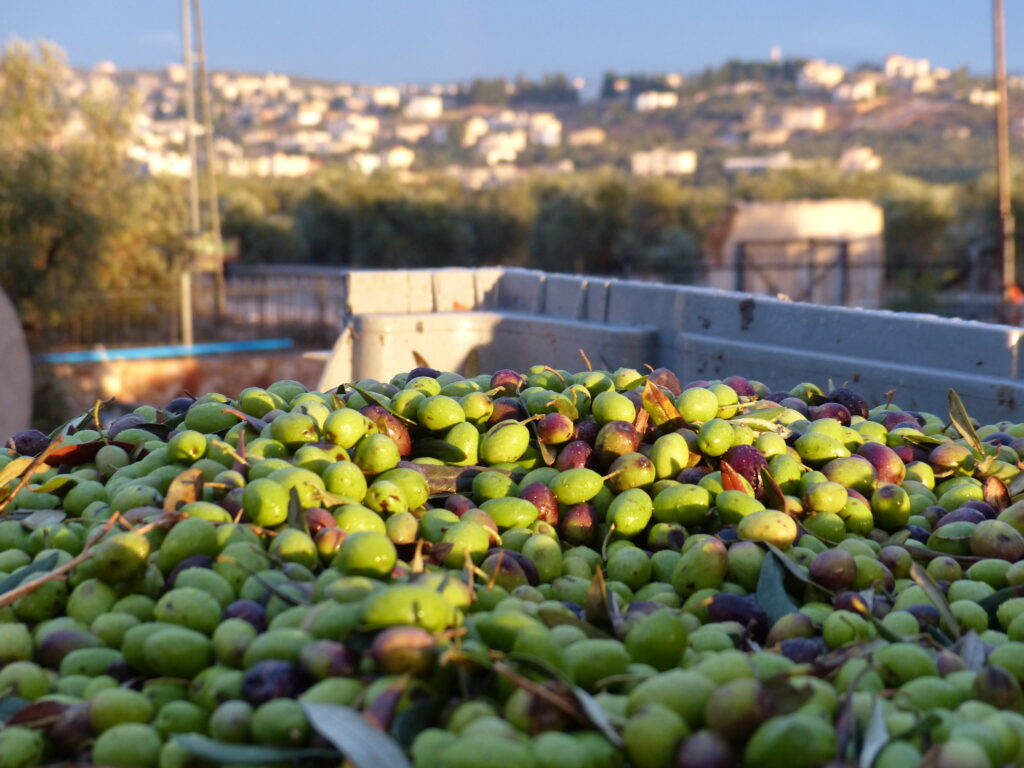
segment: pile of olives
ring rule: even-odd
[[[579,372],[539,367],[470,377],[420,367],[384,382],[368,379],[321,394],[291,380],[144,407],[106,422],[99,406],[47,435],[33,430],[14,435],[0,454],[0,768],[66,763],[163,768],[227,765],[396,765],[395,748],[416,768],[810,768],[814,766],[993,768],[1024,763],[1024,423],[976,424],[952,391],[948,417],[866,401],[851,389],[802,383],[782,392],[742,376],[684,384],[668,369]],[[358,712],[355,726],[329,728],[325,721]]]

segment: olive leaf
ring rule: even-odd
[[[851,759],[855,753],[854,734],[857,726],[856,713],[853,702],[854,688],[851,684],[842,700],[837,714],[835,725],[837,737],[837,756],[841,759]]]
[[[1011,498],[1016,496],[1023,492],[1024,492],[1024,472],[1019,472],[1010,482],[1008,488],[1008,492]]]
[[[396,679],[380,692],[364,710],[362,714],[364,720],[382,732],[389,732],[395,717],[397,709],[409,682],[409,674],[407,673]]]
[[[45,460],[46,467],[41,467],[39,471],[45,471],[47,467],[66,466],[78,466],[93,461],[101,448],[109,444],[113,444],[127,451],[131,451],[134,445],[130,443],[119,441],[96,440],[91,442],[63,445],[55,448],[47,453]]]
[[[60,524],[66,517],[66,513],[58,509],[51,509],[49,510],[36,510],[32,512],[20,521],[25,528],[34,531],[48,526]]]
[[[824,592],[830,596],[833,592],[816,583],[795,563],[787,557],[783,551],[773,544],[767,542],[763,542],[770,552],[775,555],[780,565],[793,577],[802,583]]]
[[[197,468],[190,468],[182,472],[171,481],[163,502],[163,511],[172,513],[185,504],[191,503],[199,500],[204,476],[202,470]]]
[[[359,502],[349,497],[329,492],[314,485],[311,490],[316,499],[326,508],[331,508],[351,504],[358,504]]]
[[[594,726],[615,746],[620,748],[624,746],[622,738],[614,728],[605,710],[590,693],[577,686],[573,686],[571,690],[583,711]]]
[[[379,768],[384,765],[390,768],[413,768],[398,744],[387,734],[368,723],[357,710],[345,706],[303,701],[302,706],[312,727],[325,739],[338,749],[357,768]]]
[[[610,616],[608,608],[608,593],[607,586],[602,569],[597,567],[586,593],[584,604],[584,611],[587,621],[594,623],[610,623]]]
[[[614,745],[621,748],[624,744],[622,738],[613,725],[606,711],[589,692],[573,683],[564,673],[541,658],[528,654],[515,653],[508,656],[508,660],[534,667],[549,679],[559,681],[572,695],[586,719]]]
[[[726,461],[722,460],[720,463],[720,470],[723,490],[728,491],[739,491],[752,496],[748,484],[742,476]]]
[[[298,489],[293,487],[289,491],[289,498],[286,524],[288,528],[298,530],[309,536],[309,530],[308,525],[301,501],[299,497]]]
[[[769,553],[763,561],[756,589],[756,598],[758,603],[768,616],[773,624],[785,615],[797,612],[799,608],[785,590],[783,567],[779,564],[778,559],[773,553]]]
[[[754,431],[767,432],[774,432],[787,439],[794,432],[786,426],[768,419],[750,416],[752,417],[742,417],[730,419],[730,423],[744,425],[750,428]]]
[[[21,585],[29,575],[49,571],[57,565],[59,556],[57,552],[53,552],[45,557],[26,566],[0,580],[0,595],[7,593]]]
[[[62,496],[72,489],[71,488],[79,483],[82,479],[77,476],[66,474],[59,474],[51,478],[41,485],[34,488],[34,491],[40,493],[47,493]]]
[[[24,471],[32,464],[33,459],[30,457],[19,457],[9,462],[0,469],[0,485],[3,485],[21,476]],[[40,469],[40,472],[48,470]]]
[[[990,627],[997,628],[1000,626],[997,614],[998,607],[1011,598],[1024,597],[1024,585],[1017,585],[1003,588],[988,596],[979,601],[978,604],[988,612]]]
[[[14,713],[4,722],[8,727],[18,725],[29,728],[43,728],[53,724],[59,716],[69,708],[68,704],[56,701],[31,701]]]
[[[760,469],[760,475],[763,491],[761,500],[764,504],[766,508],[778,510],[788,514],[788,502],[783,491],[778,483],[767,468],[763,466]]]
[[[934,435],[929,435],[922,433],[907,432],[909,433],[899,435],[905,443],[915,446],[922,447],[931,447],[944,444],[946,441]]]
[[[466,455],[464,451],[457,446],[445,440],[433,438],[418,440],[415,447],[417,457],[429,457],[436,458],[447,463],[453,463],[465,461]]]
[[[952,634],[955,641],[961,637],[961,629],[957,620],[952,612],[946,597],[942,590],[935,582],[925,569],[915,562],[911,564],[909,576],[922,588],[928,598],[935,606],[946,625]]]
[[[557,458],[557,454],[551,446],[541,440],[536,421],[526,420],[543,461],[546,466],[553,466]],[[530,412],[524,397],[520,394],[519,399],[520,403],[526,413]]]
[[[544,623],[547,627],[552,628],[561,625],[567,625],[575,627],[579,629],[588,637],[594,639],[609,639],[610,636],[605,632],[595,627],[591,624],[563,611],[550,608],[540,608],[538,612],[538,616]]]
[[[985,479],[983,486],[983,495],[984,501],[992,506],[998,513],[1011,504],[1009,491],[1003,481],[996,477],[991,476]]]
[[[18,712],[32,703],[30,700],[15,696],[4,696],[0,698],[0,724],[5,723]]]
[[[219,765],[232,764],[267,764],[296,761],[306,759],[329,759],[336,760],[338,756],[334,750],[318,748],[293,748],[221,742],[195,733],[175,734],[171,737],[191,753]]]
[[[389,730],[390,734],[395,741],[404,748],[408,749],[420,732],[437,724],[444,704],[440,698],[432,697],[414,703],[395,717]]]
[[[967,631],[961,638],[957,648],[957,652],[971,670],[980,671],[984,666],[986,658],[986,652],[984,644],[979,635],[974,629]]]
[[[872,768],[876,759],[889,741],[889,735],[885,720],[885,711],[881,699],[875,697],[859,760],[859,768]]]
[[[981,443],[959,395],[954,389],[950,389],[948,397],[949,414],[951,423],[964,438],[979,457],[984,457],[985,453]]]
[[[658,385],[648,379],[644,386],[641,396],[643,406],[656,426],[661,427],[666,424],[670,427],[683,426],[685,422],[673,402]]]
[[[404,416],[396,411],[391,404],[390,399],[383,395],[377,394],[363,388],[355,384],[341,385],[350,388],[359,394],[366,400],[368,404],[380,406],[406,426],[419,426],[418,423]]]
[[[223,407],[220,412],[233,415],[241,421],[246,423],[247,425],[258,433],[262,432],[268,425],[268,422],[246,413],[238,409],[230,407]]]

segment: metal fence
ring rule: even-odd
[[[332,345],[342,326],[345,308],[344,283],[338,270],[314,272],[272,270],[258,273],[245,271],[226,277],[223,311],[218,312],[214,279],[209,275],[196,275],[193,279],[192,306],[195,343],[221,341],[244,341],[270,337],[289,337],[300,348],[320,348]],[[173,291],[111,293],[81,298],[70,305],[63,303],[44,327],[30,340],[35,348],[48,351],[83,349],[97,346],[116,347],[176,343],[181,340],[179,292]]]

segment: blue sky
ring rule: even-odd
[[[621,71],[691,71],[732,58],[767,58],[771,45],[780,44],[784,55],[826,58],[849,66],[865,60],[880,61],[892,51],[930,59],[937,65],[991,72],[991,3],[986,0],[681,0],[208,0],[203,5],[209,68],[278,72],[366,82],[457,80],[478,76],[533,76],[556,71],[596,79],[606,68]],[[180,59],[179,0],[0,0],[0,40],[43,38],[59,43],[76,67],[111,59],[122,68],[157,68]],[[1024,72],[1024,4],[1007,2],[1007,54],[1010,71]]]

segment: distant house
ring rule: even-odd
[[[808,61],[797,75],[797,87],[802,90],[816,90],[820,89],[831,90],[841,83],[845,75],[845,69],[837,64],[832,64],[820,59]]]
[[[308,175],[316,169],[316,164],[309,156],[275,152],[269,155],[246,158],[229,158],[226,164],[227,174],[235,176],[280,177],[296,178]]]
[[[672,150],[664,148],[657,148],[651,150],[634,152],[631,156],[631,170],[634,175],[641,176],[690,175],[696,172],[697,164],[697,153],[693,150]]]
[[[797,105],[787,105],[782,108],[780,115],[780,127],[790,131],[822,131],[826,127],[827,119],[827,112],[824,106],[816,105],[805,106]]]
[[[431,135],[431,128],[426,122],[416,122],[414,123],[401,123],[395,126],[394,131],[395,138],[403,142],[412,143],[417,143]]]
[[[530,116],[528,127],[528,139],[530,143],[549,147],[560,145],[562,140],[562,123],[551,113],[536,113]]]
[[[790,139],[791,131],[785,128],[779,127],[761,127],[750,130],[749,139],[749,144],[757,146],[774,146],[785,144]]]
[[[859,77],[850,81],[839,84],[833,91],[833,97],[836,101],[845,102],[870,101],[877,97],[877,79],[873,77]]]
[[[483,117],[477,116],[472,116],[464,123],[462,142],[462,147],[470,147],[476,145],[480,139],[490,131],[490,124]]]
[[[998,91],[990,89],[975,88],[970,91],[968,98],[969,103],[989,107],[995,107],[999,101],[999,95]]]
[[[892,54],[886,58],[884,69],[886,78],[893,79],[912,80],[929,74],[931,68],[929,59],[914,59],[898,54]]]
[[[296,121],[299,126],[308,127],[317,126],[322,122],[327,109],[327,104],[324,100],[316,99],[311,99],[298,104],[296,108]]]
[[[639,112],[645,112],[663,109],[671,109],[677,107],[679,102],[679,98],[677,93],[670,91],[646,91],[636,95],[634,101],[634,108]]]
[[[381,156],[376,154],[369,154],[360,152],[352,156],[352,162],[358,170],[367,175],[370,175],[380,168],[382,164]]]
[[[167,75],[169,82],[177,84],[182,84],[186,82],[187,78],[187,68],[182,64],[171,64],[167,66]]]
[[[436,95],[420,95],[411,98],[404,108],[403,112],[406,117],[419,120],[435,120],[441,117],[443,113],[443,101],[441,97]]]
[[[936,79],[930,74],[926,74],[914,78],[911,84],[911,89],[914,94],[930,93],[934,92],[936,85]]]
[[[381,108],[396,108],[400,106],[401,100],[401,95],[399,89],[394,86],[380,86],[372,89],[370,96],[374,105]]]
[[[569,145],[574,147],[591,146],[596,146],[604,143],[607,137],[604,129],[598,126],[589,126],[584,128],[569,132],[567,139]]]
[[[404,146],[396,146],[388,150],[382,154],[382,161],[388,168],[397,169],[407,169],[411,167],[415,160],[415,152]]]
[[[846,149],[840,157],[838,164],[841,171],[848,172],[874,172],[880,169],[883,160],[869,147],[859,146]]]
[[[525,151],[527,144],[527,135],[524,130],[494,132],[487,135],[477,144],[476,150],[484,159],[487,165],[492,165],[514,162],[519,152]]]
[[[267,73],[263,79],[263,89],[266,94],[271,95],[279,95],[289,90],[291,86],[291,80],[289,76],[271,73]]]
[[[759,172],[782,170],[793,167],[799,164],[789,151],[781,151],[770,155],[755,157],[751,156],[727,158],[723,163],[723,168],[726,173]]]

